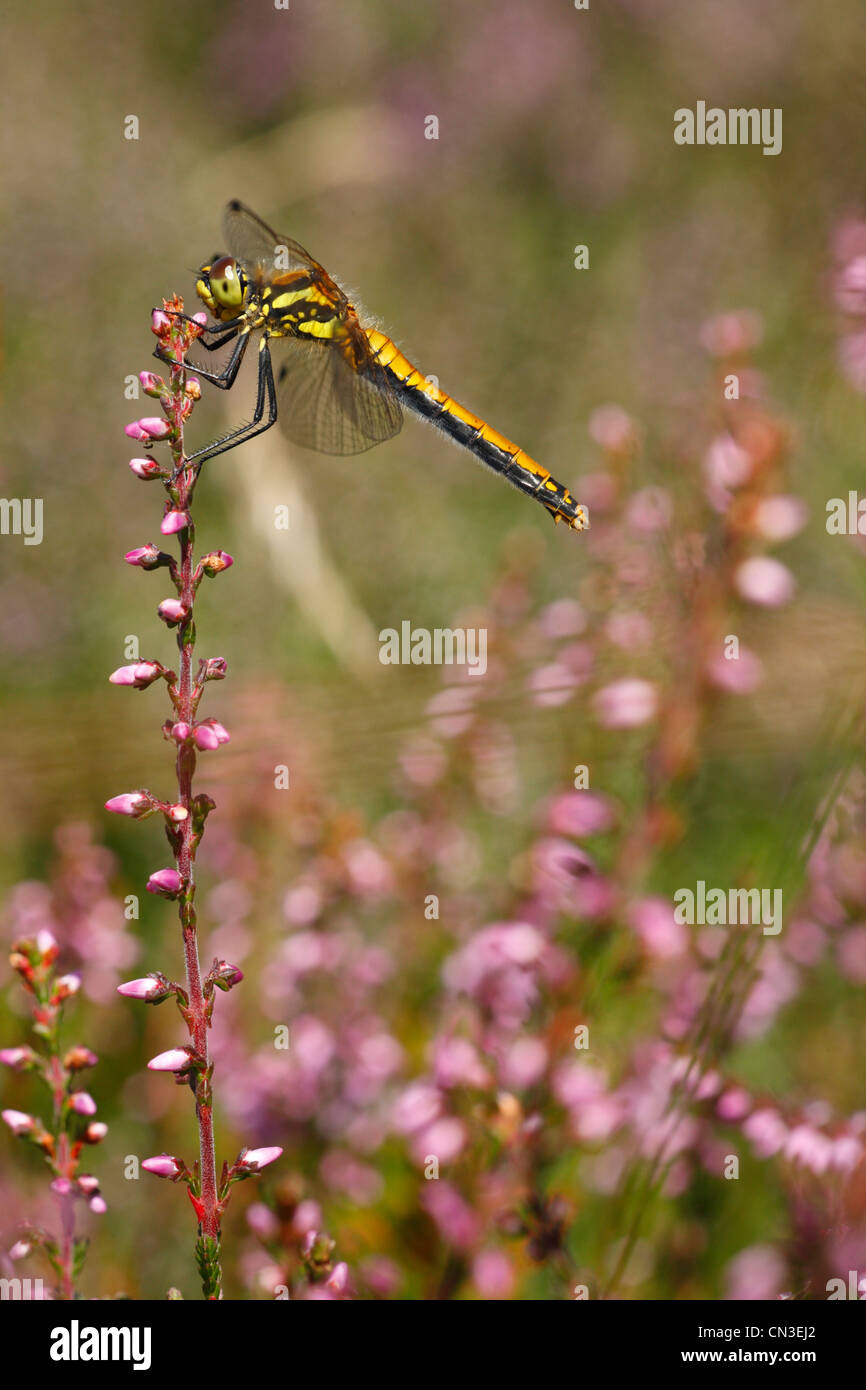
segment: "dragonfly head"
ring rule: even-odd
[[[248,286],[247,277],[241,265],[233,257],[223,256],[213,260],[212,264],[201,267],[196,283],[196,291],[203,303],[217,319],[227,321],[238,316],[243,309]]]

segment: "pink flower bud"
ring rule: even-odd
[[[177,870],[166,868],[155,872],[150,875],[146,887],[148,892],[174,899],[180,892],[183,886],[183,880]]]
[[[117,986],[117,992],[122,996],[147,1002],[155,1002],[157,998],[163,999],[171,992],[163,978],[155,977],[146,977],[132,980]]]
[[[159,617],[169,626],[175,626],[186,618],[189,610],[179,599],[167,598],[159,604],[157,612]]]
[[[194,741],[197,747],[203,751],[208,751],[217,749],[220,744],[220,740],[213,728],[207,724],[197,725],[194,731]]]
[[[70,1107],[74,1113],[83,1116],[91,1116],[96,1113],[97,1107],[95,1102],[88,1092],[81,1091],[76,1091],[70,1097]]]
[[[283,1151],[282,1147],[267,1147],[243,1152],[239,1161],[239,1167],[254,1171],[259,1171],[280,1157]]]
[[[343,1292],[347,1289],[348,1283],[348,1265],[341,1261],[336,1264],[331,1274],[325,1282],[325,1287],[335,1292]]]
[[[174,1179],[183,1171],[183,1167],[174,1156],[165,1153],[143,1160],[141,1166],[145,1170],[157,1176],[170,1179]]]
[[[156,398],[160,396],[165,389],[165,383],[162,378],[150,371],[141,371],[139,374],[139,379],[142,389],[146,395]]]
[[[99,1187],[98,1179],[95,1176],[87,1174],[81,1174],[78,1179],[78,1184],[79,1188],[84,1195],[90,1196],[97,1192]]]
[[[209,659],[204,663],[203,680],[207,681],[210,680],[225,679],[227,672],[227,664],[225,658],[219,657]]]
[[[179,721],[171,726],[171,737],[179,744],[185,742],[190,736],[191,730],[189,724]]]
[[[30,1253],[33,1247],[31,1241],[22,1239],[15,1242],[8,1252],[9,1258],[14,1261],[24,1258]]]
[[[64,1057],[63,1064],[68,1070],[79,1070],[97,1065],[98,1056],[84,1045],[77,1045],[68,1051]]]
[[[634,678],[624,678],[609,684],[598,691],[592,701],[600,723],[607,728],[620,729],[638,727],[651,721],[656,715],[658,703],[657,691],[654,685],[645,680]]]
[[[174,1048],[159,1054],[147,1063],[148,1069],[155,1071],[170,1072],[180,1072],[188,1068],[190,1064],[190,1055],[187,1049]]]
[[[24,1070],[36,1060],[36,1054],[28,1047],[20,1047],[8,1048],[0,1050],[0,1063],[19,1071]]]
[[[179,803],[170,806],[166,813],[168,819],[173,823],[181,823],[187,819],[189,815],[188,809]]]
[[[207,321],[207,314],[203,311],[199,311],[191,316],[194,322],[206,327]]]
[[[208,976],[212,983],[226,993],[233,987],[241,982],[244,978],[243,973],[238,967],[223,961],[217,961]]]
[[[91,1198],[89,1205],[89,1210],[95,1214],[104,1214],[107,1210],[107,1206],[102,1196],[98,1193]]]
[[[157,460],[150,458],[134,458],[129,461],[129,467],[136,477],[142,480],[152,480],[162,476],[162,467]]]
[[[774,495],[763,499],[757,504],[753,517],[754,531],[767,542],[776,543],[787,541],[799,533],[806,524],[808,517],[808,509],[804,501],[798,497],[789,495]]]
[[[165,535],[173,535],[188,528],[190,524],[190,518],[187,512],[182,510],[168,510],[160,523],[160,531]]]
[[[157,663],[145,661],[118,668],[109,676],[110,683],[121,686],[131,686],[138,689],[147,688],[154,680],[158,679],[161,673],[161,667]]]
[[[234,564],[233,557],[226,552],[219,550],[208,553],[203,557],[200,563],[204,573],[211,577],[223,572]]]
[[[51,964],[57,957],[59,950],[56,940],[50,930],[42,927],[37,934],[35,940],[36,949],[40,956],[43,964]]]
[[[85,1142],[93,1144],[101,1142],[106,1136],[108,1132],[108,1126],[102,1122],[91,1122],[85,1130],[83,1138]]]
[[[11,1109],[2,1111],[2,1118],[16,1136],[22,1136],[30,1133],[35,1129],[36,1123],[33,1117],[23,1112]]]
[[[80,987],[80,975],[71,973],[58,978],[54,985],[53,998],[53,1002],[63,1002],[64,1000],[73,996],[77,993]]]
[[[248,1207],[246,1213],[246,1220],[252,1232],[262,1240],[272,1239],[278,1232],[280,1228],[279,1219],[271,1209],[263,1203],[257,1201]]]
[[[775,607],[785,604],[794,596],[795,582],[793,576],[784,564],[769,556],[753,556],[739,565],[734,577],[734,583],[741,597],[760,606]]]
[[[166,313],[161,310],[153,310],[151,322],[151,331],[158,336],[165,336],[169,331],[171,327],[171,319]]]
[[[128,564],[148,570],[152,570],[167,562],[169,557],[164,554],[155,544],[150,543],[147,545],[133,549],[125,553],[124,558]]]
[[[148,794],[139,791],[131,793],[117,795],[105,802],[105,809],[116,814],[124,815],[134,818],[140,818],[153,809],[152,799]]]
[[[163,440],[173,433],[173,427],[169,421],[162,417],[144,417],[126,427],[126,433],[132,437],[142,439]]]

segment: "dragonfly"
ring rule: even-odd
[[[555,520],[579,531],[589,528],[588,510],[574,500],[568,489],[523,450],[441,390],[436,380],[423,376],[387,335],[362,323],[350,299],[328,273],[296,241],[278,234],[242,203],[233,199],[227,206],[222,223],[227,251],[199,269],[195,289],[216,322],[206,325],[198,343],[210,353],[232,341],[231,354],[219,372],[188,361],[187,366],[219,389],[231,389],[251,340],[258,339],[258,371],[256,405],[252,419],[187,456],[181,466],[218,456],[244,443],[279,421],[290,441],[328,455],[356,455],[395,436],[401,429],[404,409],[433,423],[454,442],[524,493],[540,502]]]

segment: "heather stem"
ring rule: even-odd
[[[196,1110],[199,1132],[200,1171],[201,1237],[197,1254],[206,1299],[217,1299],[220,1295],[221,1273],[219,1261],[220,1222],[211,1095],[211,1066],[208,1047],[208,1013],[202,983],[196,928],[194,861],[193,788],[196,754],[194,746],[188,741],[179,745],[176,763],[179,803],[188,811],[175,846],[176,866],[184,885],[179,902],[179,915],[182,928],[192,1043],[202,1068],[195,1073]],[[180,664],[176,703],[178,720],[193,725],[199,693],[194,688],[192,667],[195,633],[193,609],[195,594],[193,549],[195,533],[192,522],[179,533],[180,554],[179,597],[187,613],[177,629]],[[171,369],[171,387],[177,436],[172,451],[176,465],[183,457],[184,368],[180,366]],[[183,470],[178,481],[178,509],[189,511],[195,482],[195,470]],[[210,1252],[206,1263],[201,1258],[202,1245]]]

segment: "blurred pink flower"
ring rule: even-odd
[[[790,570],[778,560],[769,556],[754,556],[740,563],[734,575],[734,585],[743,599],[761,606],[774,607],[783,605],[792,599],[795,589],[795,582]]]
[[[597,717],[602,725],[611,729],[624,729],[642,726],[655,718],[658,708],[658,693],[656,687],[648,681],[637,678],[622,678],[600,689],[594,697],[593,704]]]

